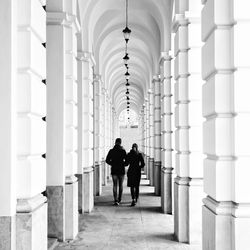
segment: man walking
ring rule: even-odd
[[[120,137],[115,140],[115,145],[109,152],[106,158],[106,163],[110,165],[111,165],[111,172],[113,183],[113,187],[114,205],[118,206],[121,201],[122,197],[123,187],[123,183],[125,172],[126,150],[125,152],[124,148],[120,145],[122,141]],[[117,188],[119,184],[119,195],[117,200]]]

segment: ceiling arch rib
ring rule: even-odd
[[[136,97],[139,99],[136,99],[138,103],[143,102],[142,97],[143,99],[143,96],[141,92],[141,91],[137,85],[133,84],[131,87],[131,91],[133,90],[133,92],[131,92],[130,96],[131,97]],[[122,90],[121,88],[117,90],[114,96],[114,100],[113,98],[114,103],[118,103],[122,100],[126,100],[125,97],[123,89]]]
[[[107,11],[111,9],[120,12],[120,17],[122,22],[124,23],[124,19],[125,1],[123,0],[94,0],[96,1],[88,0],[82,0],[82,16],[84,16],[83,25],[83,32],[88,36],[84,36],[84,44],[86,45],[86,49],[91,49],[91,45],[93,44],[93,31],[95,27],[97,22],[102,14]],[[162,35],[161,40],[161,50],[163,51],[166,46],[166,43],[164,43],[164,38],[166,37],[165,32],[169,33],[170,29],[170,20],[166,16],[171,13],[171,8],[170,8],[172,0],[160,0],[156,1],[148,0],[138,0],[134,1],[129,1],[129,23],[133,22],[130,17],[134,14],[132,13],[138,11],[148,12],[153,16]],[[144,21],[142,18],[142,23]]]
[[[137,64],[141,66],[146,72],[150,73],[149,78],[150,80],[152,77],[151,69],[150,65],[152,64],[152,61],[149,54],[142,54],[145,53],[141,50],[136,51],[134,48],[130,48],[132,49],[129,49],[130,57],[130,63],[132,66]],[[113,70],[112,69],[118,65],[117,62],[118,62],[122,63],[121,58],[124,56],[124,49],[118,48],[120,49],[115,50],[108,54],[105,61],[103,61],[103,66],[104,64],[103,70],[99,73],[101,74],[105,77],[104,78],[109,75],[109,72]]]
[[[109,91],[110,89],[110,95],[113,96],[114,89],[115,91],[119,85],[123,85],[123,86],[125,90],[125,85],[126,79],[125,81],[124,73],[126,72],[123,65],[122,65],[118,68],[117,66],[111,74],[110,72],[110,78],[107,80],[111,83],[110,86]],[[146,77],[146,73],[140,66],[136,65],[134,65],[129,72],[131,76],[129,82],[133,81],[137,82],[138,85],[144,84],[144,86],[141,87],[142,91],[142,93],[145,93],[146,89],[145,90],[145,81],[147,81]],[[123,75],[123,77],[120,76]]]
[[[138,27],[138,33],[135,29],[136,35],[132,36],[128,45],[128,52],[131,58],[131,59],[136,58],[139,54],[144,55],[145,58],[149,58],[151,67],[153,71],[157,71],[159,57],[160,53],[159,44],[157,46],[157,41],[153,38],[151,33],[147,30],[143,31],[143,28]],[[104,70],[101,69],[107,65],[102,62],[107,60],[107,58],[110,59],[109,55],[116,49],[119,53],[118,57],[121,62],[125,52],[125,44],[120,30],[113,30],[112,32],[108,32],[106,37],[101,37],[101,41],[97,45],[100,47],[95,47],[95,52],[97,65],[100,65],[97,69],[100,73]]]
[[[125,43],[121,32],[125,25],[125,0],[81,0],[84,5],[83,13],[84,18],[83,22],[83,33],[85,50],[93,52],[97,65],[95,69],[95,73],[100,74],[111,97],[116,110],[126,108],[125,87],[125,78],[124,74],[126,70],[123,64],[123,58],[125,50]],[[150,0],[137,0],[135,1],[129,0],[129,26],[132,31],[131,38],[128,45],[128,49],[130,58],[129,63],[129,72],[131,76],[130,96],[131,102],[136,110],[142,105],[146,93],[151,83],[152,76],[159,73],[159,59],[161,51],[164,51],[166,44],[166,32],[170,33],[170,28],[166,18],[169,4],[172,0],[158,0],[157,2]]]
[[[130,103],[134,102],[134,108],[135,106],[138,113],[140,110],[140,108],[143,103],[143,96],[141,92],[141,91],[137,85],[132,85],[131,88]],[[127,101],[124,95],[124,91],[122,89],[118,89],[114,97],[113,102],[117,109],[119,109],[122,105],[123,109],[125,109],[127,105],[126,106]]]

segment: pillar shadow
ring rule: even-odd
[[[170,241],[174,243],[175,241],[175,243],[178,242],[174,234],[175,233],[169,233],[165,234],[161,234],[151,235],[151,237],[156,238],[160,240],[164,240],[165,242],[165,240]]]
[[[161,207],[159,206],[139,206],[137,205],[133,208],[141,210],[145,212],[145,211],[151,213],[162,213]]]

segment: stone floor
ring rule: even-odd
[[[153,191],[154,193],[153,187],[148,186],[147,180],[142,180],[140,192],[141,193],[139,201],[135,207],[130,207],[131,200],[129,190],[126,186],[126,179],[124,185],[124,193],[122,203],[117,207],[112,205],[113,201],[112,196],[112,187],[110,182],[105,188],[104,186],[102,196],[96,198],[94,211],[90,214],[80,215],[79,222],[79,233],[77,237],[74,241],[66,243],[61,243],[54,249],[59,250],[78,250],[89,249],[94,250],[103,249],[107,250],[134,249],[144,250],[149,249],[168,249],[173,250],[177,249],[194,250],[200,250],[202,246],[198,246],[183,244],[174,241],[173,232],[173,216],[162,214],[160,207],[160,197],[154,196]]]

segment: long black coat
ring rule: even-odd
[[[108,154],[106,158],[106,163],[110,165],[111,165],[111,175],[124,175],[125,173],[125,166],[126,156],[126,152],[123,147],[119,145],[115,145],[108,153]]]
[[[127,173],[128,179],[127,186],[130,187],[136,187],[140,185],[141,173],[141,167],[142,169],[145,165],[143,157],[141,153],[137,153],[133,150],[132,150],[127,154],[126,165],[129,165],[129,168]]]

